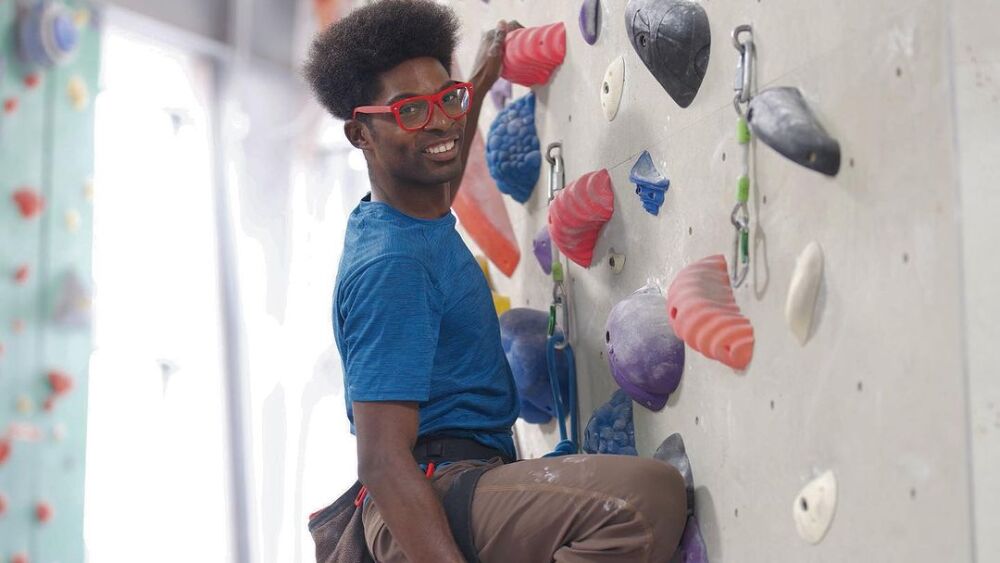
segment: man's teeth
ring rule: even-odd
[[[449,151],[453,149],[455,145],[455,141],[450,141],[440,145],[432,146],[424,151],[431,154],[436,154],[443,153]]]

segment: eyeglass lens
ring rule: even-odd
[[[417,99],[399,106],[399,119],[406,128],[419,128],[426,124],[429,120],[431,105],[426,99]],[[462,87],[449,90],[443,95],[441,106],[448,117],[457,119],[467,111],[469,106],[469,93],[467,88]]]

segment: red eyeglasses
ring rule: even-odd
[[[433,105],[439,107],[447,117],[456,120],[465,115],[470,109],[473,92],[473,87],[471,83],[457,83],[433,95],[417,96],[406,98],[387,106],[361,106],[353,109],[353,117],[357,118],[358,114],[392,113],[400,127],[407,131],[416,131],[424,128],[431,120]]]

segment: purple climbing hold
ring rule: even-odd
[[[551,237],[549,231],[547,223],[536,235],[533,240],[533,252],[540,266],[546,275],[551,274],[553,258]]]
[[[511,369],[521,402],[520,417],[530,423],[545,423],[552,419],[554,413],[553,396],[549,380],[546,355],[548,320],[548,316],[546,312],[525,308],[512,308],[500,317],[501,344]],[[568,366],[564,354],[556,354],[556,365],[563,403],[569,404]],[[561,336],[561,331],[556,328],[556,334]]]
[[[648,151],[644,151],[630,171],[630,181],[636,185],[636,192],[640,199],[645,210],[653,215],[658,215],[658,212],[664,201],[665,193],[669,187],[670,183],[656,168]]]
[[[588,44],[593,45],[597,41],[600,29],[600,4],[599,0],[584,0],[581,6],[579,17],[579,26],[584,39]]]
[[[492,102],[497,110],[500,110],[504,108],[507,102],[512,96],[512,83],[505,78],[499,77],[490,90],[490,97]]]
[[[619,389],[614,393],[609,401],[596,409],[586,427],[582,447],[585,452],[595,454],[638,455],[635,446],[635,441],[632,402],[626,393]]]
[[[39,0],[19,12],[17,28],[17,42],[21,58],[29,65],[43,67],[50,67],[67,61],[77,50],[79,43],[79,34],[68,8],[61,4],[44,0]]]
[[[618,385],[637,402],[651,410],[657,411],[663,408],[669,395],[678,387],[684,369],[685,349],[683,341],[677,338],[669,323],[665,299],[658,287],[648,286],[637,291],[619,303],[612,310],[606,322],[606,344],[611,372]]]
[[[680,543],[670,563],[709,563],[707,550],[697,519],[694,515],[690,515],[687,520]]]
[[[541,166],[541,156],[535,122],[535,94],[529,93],[500,111],[491,125],[488,135],[486,154],[486,159],[489,171],[501,192],[509,195],[516,201],[523,204],[529,199],[540,174]]]

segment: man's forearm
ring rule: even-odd
[[[393,537],[399,544],[409,561],[416,563],[429,562],[464,562],[463,558],[453,538],[443,507],[429,481],[411,459],[383,463],[362,478],[388,527]]]

